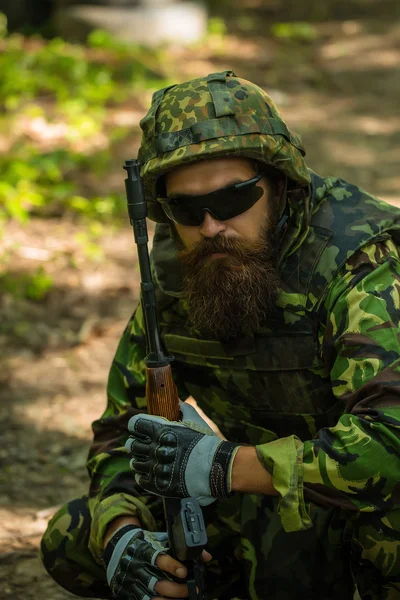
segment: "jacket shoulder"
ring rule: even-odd
[[[323,178],[312,172],[311,217],[307,236],[298,251],[289,258],[284,279],[291,289],[295,284],[297,293],[304,294],[307,298],[307,309],[312,310],[325,294],[331,282],[349,259],[370,243],[392,238],[396,244],[400,244],[400,209],[381,200],[357,186],[339,178]]]

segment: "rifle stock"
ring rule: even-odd
[[[170,364],[159,368],[146,367],[146,394],[148,413],[155,415],[162,416],[172,421],[177,421],[180,417],[179,401],[177,389],[172,376],[172,370]]]
[[[138,255],[141,279],[141,298],[145,323],[147,349],[146,364],[146,396],[148,413],[164,417],[175,422],[180,419],[179,399],[177,389],[172,375],[171,362],[175,359],[165,354],[161,344],[158,325],[154,284],[152,280],[148,246],[148,238],[146,220],[147,210],[140,173],[140,163],[136,160],[127,160],[124,165],[127,175],[125,182],[129,216],[138,250]],[[208,541],[202,511],[196,498],[163,498],[163,504],[169,540],[169,550],[173,557],[185,563],[188,569],[187,581],[190,600],[206,600],[204,564],[201,559],[202,551]]]

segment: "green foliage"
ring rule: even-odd
[[[104,257],[104,253],[102,248],[96,241],[99,237],[99,235],[92,226],[88,231],[82,231],[76,234],[75,239],[79,244],[84,256],[92,261],[97,262],[101,262]],[[101,226],[101,223],[96,222],[98,226]],[[91,224],[96,226],[96,223]]]
[[[76,185],[72,180],[68,181],[65,177],[84,162],[84,156],[61,149],[42,154],[32,146],[22,144],[13,148],[11,153],[0,158],[0,215],[3,207],[3,220],[7,215],[21,222],[26,222],[32,212],[38,211],[39,207],[51,207],[53,212],[60,209],[62,204],[68,205],[70,195],[75,191]]]
[[[224,36],[227,32],[227,27],[225,22],[223,18],[221,17],[211,17],[208,21],[208,33],[212,35],[220,36]]]
[[[0,217],[2,207],[3,219],[9,216],[24,224],[32,213],[51,216],[61,215],[65,212],[72,212],[90,219],[100,219],[123,216],[126,212],[126,201],[123,193],[112,193],[88,197],[79,194],[77,181],[79,174],[91,171],[94,176],[100,179],[110,160],[109,152],[98,153],[94,166],[91,158],[83,154],[61,149],[41,154],[34,147],[22,146],[10,156],[0,157]]]
[[[111,194],[104,196],[94,197],[90,199],[80,196],[71,196],[68,200],[68,207],[74,211],[85,216],[95,218],[118,216],[126,214],[126,200],[124,194]]]
[[[0,13],[0,39],[4,38],[7,34],[7,20],[6,16],[2,13]]]
[[[209,48],[212,48],[213,53],[216,55],[222,55],[226,38],[227,28],[224,18],[215,16],[208,19],[207,36],[200,42],[197,43],[200,48],[205,42]],[[195,52],[196,48],[196,44],[194,44],[193,49]]]
[[[114,169],[112,144],[118,143],[131,133],[131,129],[108,124],[107,118],[110,112],[127,103],[137,104],[137,98],[169,83],[165,75],[165,58],[161,51],[130,46],[115,40],[106,32],[97,30],[90,34],[86,45],[70,44],[59,38],[46,41],[37,36],[26,38],[18,34],[6,36],[6,19],[0,13],[0,104],[4,109],[0,116],[0,147],[8,144],[7,151],[0,156],[0,237],[2,224],[10,218],[26,224],[30,215],[53,216],[66,212],[76,214],[87,221],[114,218],[126,210],[123,194],[109,193],[103,182],[106,175]],[[121,171],[121,188],[123,188],[123,175]]]
[[[1,276],[0,277],[0,287],[2,291],[10,294],[16,298],[26,298],[30,300],[39,301],[44,299],[53,286],[53,279],[45,272],[43,268],[39,268],[34,273],[30,274],[25,273],[21,274],[7,273]]]
[[[116,42],[105,32],[95,31],[88,38],[89,48],[75,44],[70,44],[57,37],[45,43],[41,38],[31,38],[28,42],[22,35],[14,34],[5,39],[5,49],[0,55],[0,103],[9,109],[15,109],[23,103],[40,95],[50,95],[60,102],[77,99],[81,108],[86,109],[90,106],[124,101],[128,97],[133,85],[150,86],[159,75],[159,58],[155,51],[136,48]]]
[[[299,42],[313,42],[317,37],[317,30],[311,23],[298,21],[298,22],[277,23],[271,26],[271,31],[272,35],[283,40]]]

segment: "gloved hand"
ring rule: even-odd
[[[106,576],[114,598],[118,600],[149,600],[159,595],[167,597],[183,597],[185,584],[173,583],[168,574],[160,569],[157,565],[164,564],[164,568],[176,576],[178,568],[183,568],[183,577],[187,573],[182,564],[166,554],[168,538],[167,533],[157,533],[146,531],[135,525],[125,525],[116,531],[107,544],[103,557],[107,567]]]
[[[204,506],[212,503],[215,499],[229,497],[231,493],[231,475],[233,460],[240,445],[236,443],[220,440],[192,406],[181,403],[181,410],[183,418],[182,422],[172,422],[157,416],[141,414],[132,417],[127,425],[131,435],[124,446],[132,456],[131,467],[135,474],[135,480],[144,490],[161,496],[181,498],[196,497],[200,504]]]

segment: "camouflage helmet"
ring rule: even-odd
[[[138,158],[143,165],[141,170],[150,219],[159,222],[169,222],[157,200],[157,179],[175,167],[201,160],[225,156],[241,156],[260,161],[282,172],[296,188],[309,186],[310,176],[303,158],[305,154],[300,138],[288,129],[271,98],[260,88],[254,84],[238,77],[231,71],[224,71],[162,89],[154,93],[149,111],[140,123],[143,133]]]

